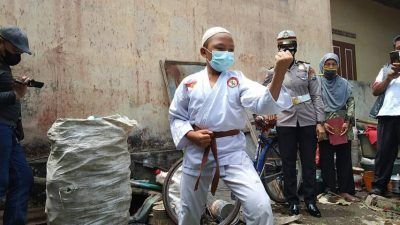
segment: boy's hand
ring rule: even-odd
[[[187,138],[194,143],[199,146],[203,148],[204,148],[208,147],[211,143],[211,138],[210,134],[213,132],[205,129],[202,130],[194,131],[189,131],[186,135]]]
[[[276,71],[283,71],[283,73],[284,75],[286,72],[286,71],[289,67],[293,61],[293,57],[291,53],[288,51],[279,51],[275,56],[276,62],[276,66],[275,64]],[[281,74],[282,74],[282,73],[278,73]],[[277,72],[276,74],[278,74]]]

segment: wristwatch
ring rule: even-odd
[[[322,121],[317,121],[317,124],[324,125],[324,122]]]

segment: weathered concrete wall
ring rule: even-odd
[[[225,27],[232,32],[236,43],[236,61],[235,68],[239,68],[252,79],[263,80],[259,72],[261,68],[271,66],[274,61],[273,55],[276,50],[275,36],[281,29],[292,29],[297,32],[299,43],[298,59],[309,60],[315,65],[324,53],[331,50],[331,24],[329,0],[253,0],[247,1],[225,0],[189,0],[185,1],[173,0],[73,0],[1,0],[0,5],[0,24],[16,24],[28,33],[33,56],[23,56],[23,62],[14,68],[15,75],[27,75],[46,82],[46,86],[40,91],[31,89],[26,99],[23,114],[27,137],[26,143],[37,143],[46,139],[46,132],[57,117],[86,117],[90,115],[106,115],[118,113],[135,119],[146,127],[150,136],[167,140],[170,136],[167,118],[168,102],[167,94],[159,66],[159,59],[169,59],[187,61],[202,61],[199,51],[201,36],[207,28],[218,25]]]
[[[371,84],[370,82],[358,81],[350,81],[353,86],[353,90],[352,90],[355,101],[355,114],[358,119],[374,121],[374,119],[370,118],[369,115],[371,109],[376,99],[376,98],[372,93]]]
[[[392,39],[395,35],[400,34],[400,27],[397,18],[400,14],[400,10],[388,7],[370,0],[331,0],[332,27],[338,29],[357,34],[355,39],[337,35],[333,35],[334,40],[350,43],[355,45],[357,69],[357,80],[369,82],[374,81],[382,66],[389,61],[389,52],[393,50]]]

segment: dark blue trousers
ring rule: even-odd
[[[4,225],[26,225],[28,203],[29,193],[33,184],[33,176],[32,171],[26,160],[23,150],[15,135],[14,129],[6,125],[0,124],[0,199],[6,199],[3,222]]]

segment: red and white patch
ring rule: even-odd
[[[186,87],[190,90],[195,88],[195,86],[197,82],[196,80],[190,80],[186,82],[185,83]]]
[[[228,79],[227,84],[230,88],[233,88],[238,86],[239,84],[239,82],[237,78],[236,77],[232,77]]]

